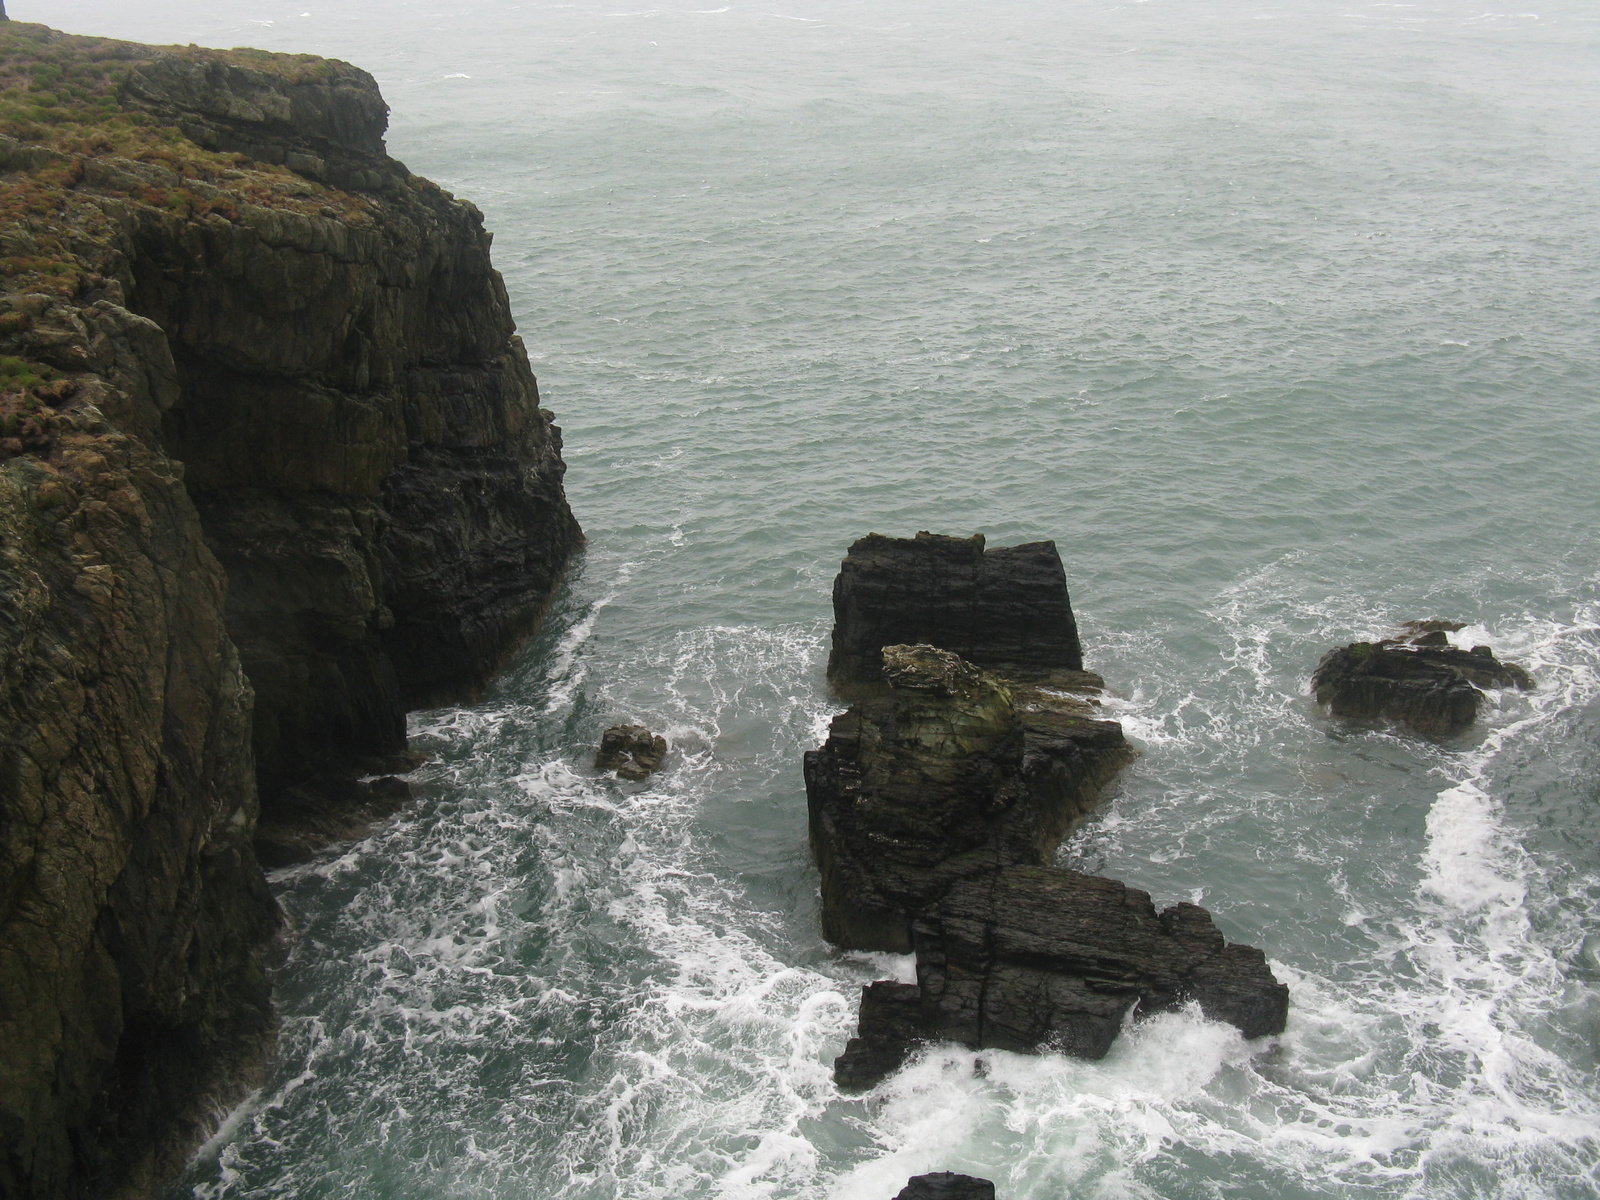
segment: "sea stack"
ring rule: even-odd
[[[1085,670],[1059,557],[1052,542],[985,552],[981,541],[923,534],[914,539],[865,538],[853,545],[834,590],[836,623],[829,679],[858,701],[834,721],[826,744],[805,759],[813,853],[820,869],[824,935],[842,948],[916,953],[917,984],[881,981],[864,988],[857,1035],[835,1063],[835,1080],[845,1090],[865,1090],[896,1069],[919,1042],[949,1039],[977,1048],[1056,1049],[1094,1059],[1107,1053],[1127,1014],[1147,1015],[1194,1001],[1211,1017],[1233,1023],[1249,1038],[1282,1031],[1289,997],[1258,949],[1226,943],[1203,908],[1183,903],[1158,913],[1148,895],[1120,883],[1051,866],[1062,836],[1091,809],[1102,787],[1134,756],[1120,728],[1096,707],[1102,679]],[[950,643],[878,644],[900,632]]]
[[[1083,658],[1062,564],[1054,542],[1046,541],[986,550],[984,535],[958,538],[921,532],[909,540],[870,534],[851,545],[832,590],[835,619],[828,670],[829,682],[846,696],[881,681],[881,649],[893,644],[928,644],[959,654],[969,662],[1008,679],[1055,683],[1070,688],[1099,684],[1097,677],[1081,678]]]
[[[156,1193],[228,1101],[250,1087],[274,1032],[262,952],[279,919],[256,853],[294,857],[402,802],[405,770],[405,709],[476,687],[538,618],[581,535],[563,497],[560,435],[540,400],[478,212],[386,156],[386,108],[372,77],[348,64],[302,56],[143,47],[8,21],[0,29],[8,69],[22,78],[19,106],[50,79],[49,122],[12,122],[0,140],[0,247],[8,266],[0,296],[0,680],[0,1195],[30,1199]]]

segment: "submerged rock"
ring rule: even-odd
[[[1534,679],[1521,667],[1497,660],[1489,646],[1474,646],[1470,651],[1449,645],[1447,634],[1463,627],[1446,622],[1408,622],[1406,639],[1356,643],[1327,652],[1311,677],[1314,699],[1336,717],[1392,720],[1424,736],[1448,736],[1462,731],[1476,720],[1484,698],[1483,687],[1534,689]]]
[[[1081,647],[1059,554],[1051,540],[986,550],[982,534],[964,539],[922,532],[909,539],[870,534],[851,545],[833,588],[835,623],[828,672],[829,681],[847,695],[876,684],[881,680],[881,652],[886,645],[927,644],[957,653],[971,663],[1011,680],[1048,680],[1067,687],[1099,686],[1098,676],[1084,676]]]
[[[328,843],[363,837],[374,823],[398,812],[412,797],[410,784],[397,776],[386,776],[370,780],[353,779],[346,775],[333,773],[284,792],[272,814],[262,818],[257,827],[255,845],[258,861],[268,870],[307,860]]]
[[[668,749],[665,739],[640,725],[626,724],[611,727],[604,732],[595,760],[596,769],[614,771],[622,778],[632,781],[641,781],[660,768]]]
[[[951,1172],[936,1172],[913,1177],[897,1196],[895,1200],[995,1200],[995,1187],[991,1181],[979,1178]]]

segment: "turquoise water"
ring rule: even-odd
[[[13,16],[126,37],[327,52],[369,67],[391,100],[393,153],[484,209],[545,397],[567,432],[570,499],[591,540],[548,625],[479,705],[415,715],[419,803],[368,839],[274,878],[294,926],[277,982],[285,1029],[277,1074],[229,1121],[174,1197],[890,1198],[912,1172],[955,1168],[995,1179],[1002,1200],[1600,1195],[1600,535],[1600,191],[1600,11],[1570,0],[1528,12],[1473,3],[925,3],[780,0],[627,11],[623,4],[169,1],[158,7],[13,0]],[[1288,1032],[1256,1044],[1188,1012],[1133,1028],[1103,1063],[944,1048],[862,1101],[835,1094],[828,1069],[853,1024],[855,987],[907,963],[834,953],[819,939],[798,761],[834,712],[822,684],[831,579],[851,539],[920,529],[1060,544],[1087,648],[1143,756],[1063,853],[1064,861],[1210,907],[1228,936],[1262,946],[1293,993]],[[1304,695],[1310,669],[1325,648],[1423,617],[1453,617],[1539,679],[1534,695],[1497,695],[1481,727],[1445,746],[1327,724]],[[644,787],[596,778],[587,761],[600,728],[641,719],[673,740],[671,767]]]

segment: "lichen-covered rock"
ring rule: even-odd
[[[922,532],[909,539],[870,534],[851,545],[833,588],[835,623],[827,677],[844,694],[853,695],[880,682],[882,648],[897,644],[929,644],[955,653],[976,665],[1011,680],[1052,680],[1070,688],[1098,683],[1098,677],[1084,676],[1082,654],[1063,569],[1054,542],[1046,541],[986,550],[983,535],[963,539]]]
[[[1002,678],[935,644],[883,644],[875,671],[863,668],[860,655],[890,628],[942,628],[951,642],[1003,619],[1016,629],[1061,629],[1071,614],[1052,543],[1019,548],[1029,568],[986,573],[981,538],[968,542],[922,534],[913,542],[872,537],[855,544],[836,587],[835,670],[860,698],[832,723],[826,744],[804,757],[812,848],[821,875],[823,936],[842,948],[916,953],[917,985],[880,981],[863,988],[857,1034],[835,1062],[835,1083],[849,1092],[872,1088],[923,1042],[949,1039],[977,1048],[1054,1049],[1094,1059],[1105,1055],[1128,1013],[1150,1014],[1191,1001],[1252,1038],[1284,1029],[1288,995],[1256,948],[1225,944],[1206,910],[1184,903],[1157,914],[1149,896],[1120,883],[1049,866],[1061,838],[1132,755],[1118,723],[1099,718],[1096,700],[1060,690],[1063,682],[1088,683],[1073,630],[1070,668],[1052,663],[1064,643],[1028,635],[993,655],[1024,680]]]
[[[1480,645],[1467,650],[1449,645],[1447,634],[1462,627],[1445,622],[1414,622],[1408,628],[1409,638],[1368,643],[1356,643],[1327,652],[1311,677],[1314,698],[1335,717],[1391,720],[1425,736],[1447,736],[1461,732],[1475,722],[1485,696],[1480,687],[1532,689],[1536,684],[1523,668],[1497,660],[1489,647]]]
[[[610,727],[604,732],[596,755],[595,766],[598,770],[614,771],[622,778],[632,781],[641,781],[660,768],[669,747],[664,738],[639,725],[627,724]]]
[[[995,1200],[995,1186],[988,1180],[951,1172],[935,1172],[911,1178],[895,1200]]]
[[[212,1103],[246,1088],[274,1027],[260,951],[278,916],[251,847],[257,812],[250,746],[250,690],[224,625],[225,582],[174,465],[135,438],[116,432],[84,398],[53,415],[55,434],[48,456],[21,455],[0,466],[0,1194],[17,1198],[109,1195],[116,1185],[145,1185],[179,1166],[186,1142],[212,1118]]]
[[[912,918],[957,876],[1007,862],[1046,862],[1073,821],[1086,811],[1103,784],[1133,755],[1116,723],[1083,716],[1080,703],[1040,691],[1032,695],[1029,711],[1020,711],[1008,686],[950,652],[924,645],[887,647],[882,651],[884,692],[864,699],[833,721],[827,743],[804,757],[812,847],[821,872],[824,936],[844,948],[909,952]]]
[[[359,777],[404,769],[404,710],[480,683],[538,616],[580,535],[563,498],[559,434],[542,408],[478,214],[383,154],[383,100],[365,72],[317,58],[134,46],[8,21],[0,29],[7,78],[0,152],[0,536],[0,1194],[32,1199],[149,1193],[253,1072],[272,1029],[261,950],[277,919],[252,843],[263,797],[262,850],[282,862],[405,802],[404,781]],[[50,123],[15,123],[12,116],[54,79]]]

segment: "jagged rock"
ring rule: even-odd
[[[877,981],[863,987],[858,1014],[858,1033],[848,1041],[844,1052],[835,1060],[834,1078],[841,1090],[853,1092],[865,1091],[898,1069],[918,1044],[930,1036],[921,1011],[922,991],[917,985],[888,981]]]
[[[935,1172],[911,1178],[895,1200],[995,1200],[995,1187],[991,1181],[952,1172]]]
[[[1203,908],[1182,902],[1158,914],[1148,894],[1115,881],[1054,867],[1005,866],[958,878],[915,922],[918,985],[875,983],[864,990],[858,1033],[835,1064],[835,1081],[845,1090],[866,1090],[897,1068],[919,1041],[954,1040],[972,1047],[1023,1051],[1045,1048],[1092,1059],[1107,1054],[1130,1009],[1141,1017],[1196,1000],[1207,1017],[1231,1023],[1251,1038],[1283,1031],[1289,995],[1256,948],[1226,943]]]
[[[1460,732],[1475,722],[1484,698],[1481,687],[1532,689],[1536,684],[1523,668],[1497,660],[1488,646],[1475,646],[1469,651],[1449,645],[1447,634],[1464,627],[1441,621],[1407,623],[1408,638],[1368,643],[1356,643],[1327,652],[1311,677],[1314,698],[1335,717],[1392,720],[1424,736],[1446,736]]]
[[[1008,679],[1048,681],[1076,689],[1100,684],[1099,677],[1083,673],[1082,654],[1062,565],[1053,541],[986,550],[982,534],[965,539],[920,532],[912,540],[870,534],[851,545],[833,589],[835,624],[827,677],[845,695],[855,694],[880,682],[882,648],[897,644],[928,644],[953,652],[976,665]]]
[[[1133,756],[1117,723],[1083,715],[1083,703],[1035,688],[1026,708],[1019,708],[1010,687],[950,652],[923,645],[888,647],[882,651],[884,694],[867,697],[833,721],[826,744],[804,756],[812,845],[821,873],[824,936],[845,948],[909,952],[912,918],[961,875],[1008,863],[1045,863],[1070,825],[1088,810],[1102,785]]]
[[[622,778],[632,781],[641,781],[660,768],[669,747],[664,738],[639,725],[630,724],[610,727],[604,732],[595,760],[596,769],[614,771]]]
[[[251,845],[258,811],[250,751],[250,689],[224,624],[225,582],[174,465],[142,441],[110,428],[90,410],[67,412],[48,461],[24,455],[0,466],[0,1195],[21,1199],[112,1195],[114,1182],[148,1182],[180,1166],[189,1143],[230,1100],[252,1087],[275,1028],[261,951],[279,919]]]
[[[1036,588],[998,586],[1019,573],[987,570],[981,542],[921,535],[914,542],[869,537],[854,545],[836,586],[835,670],[861,697],[832,723],[828,741],[804,759],[812,846],[820,872],[824,936],[844,948],[916,953],[917,985],[880,981],[863,989],[858,1032],[835,1062],[835,1080],[843,1090],[866,1090],[899,1067],[919,1042],[950,1039],[975,1048],[1054,1049],[1094,1059],[1105,1055],[1130,1011],[1146,1015],[1196,1000],[1205,1013],[1254,1037],[1283,1030],[1288,997],[1258,949],[1225,943],[1204,908],[1182,903],[1158,914],[1148,895],[1121,884],[1048,865],[1064,833],[1132,754],[1117,722],[1097,719],[1093,699],[1059,691],[1066,670],[1082,671],[1075,629],[1071,638],[1072,668],[1057,666],[1062,639],[986,639],[994,660],[1028,680],[1004,679],[934,644],[883,644],[875,671],[862,667],[865,650],[892,628],[934,629],[972,646],[971,630],[990,628],[993,603],[1013,628],[1057,630],[1071,620],[1058,559],[1050,543],[1020,548]],[[1035,622],[1026,606],[1030,595],[1049,619]]]
[[[47,60],[75,81],[43,123],[0,134],[1,249],[9,266],[0,287],[0,657],[0,1195],[26,1200],[156,1194],[227,1105],[254,1084],[273,1025],[261,953],[279,918],[252,846],[262,796],[269,854],[298,855],[404,802],[405,782],[359,775],[404,770],[404,710],[480,684],[541,611],[580,534],[563,498],[559,434],[542,408],[478,212],[387,158],[382,145],[384,103],[369,75],[341,63],[244,51],[143,48],[12,21],[0,27],[0,55],[17,71]],[[116,118],[115,146],[100,135],[113,96],[140,119]]]

